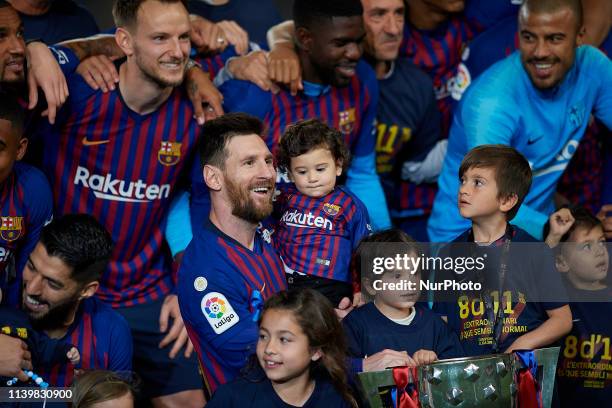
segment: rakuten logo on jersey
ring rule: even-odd
[[[310,212],[306,214],[295,210],[292,211],[288,211],[284,213],[281,219],[286,225],[301,228],[323,228],[330,231],[333,231],[333,226],[332,222],[328,219],[324,217],[319,216],[315,216]]]
[[[97,198],[108,200],[135,203],[148,202],[169,197],[170,191],[170,184],[165,184],[160,186],[153,184],[148,185],[140,179],[135,182],[129,182],[117,179],[113,179],[111,173],[104,176],[93,174],[92,176],[86,168],[79,166],[74,179],[74,184],[83,186],[92,190]]]

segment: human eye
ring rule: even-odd
[[[54,290],[60,290],[61,288],[61,286],[55,282],[48,279],[45,279],[46,282],[49,287]]]
[[[590,251],[591,249],[591,243],[586,243],[582,245],[581,250],[586,251]]]
[[[291,341],[290,339],[284,336],[280,337],[280,342],[284,344],[290,343]]]

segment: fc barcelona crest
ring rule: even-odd
[[[166,141],[162,141],[161,146],[158,152],[158,160],[162,165],[167,166],[172,166],[178,163],[180,159],[181,155],[181,143]]]
[[[6,241],[13,241],[17,239],[21,236],[22,231],[23,217],[9,217],[1,216],[0,236]]]
[[[354,127],[355,121],[355,111],[354,107],[344,111],[339,112],[339,130],[344,134],[348,134],[352,132]]]
[[[334,204],[326,203],[325,203],[323,207],[323,209],[328,215],[333,216],[337,215],[341,208],[340,206]]]

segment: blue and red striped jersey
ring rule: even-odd
[[[469,78],[465,77],[465,72],[461,63],[461,56],[467,44],[477,33],[480,28],[476,23],[471,23],[462,15],[457,15],[452,17],[435,30],[429,31],[419,30],[406,24],[404,28],[404,36],[400,49],[400,57],[406,57],[416,66],[430,75],[432,79],[439,110],[442,116],[442,134],[447,137],[455,105],[469,84]]]
[[[0,272],[3,294],[3,303],[13,306],[21,306],[22,271],[28,258],[38,241],[43,226],[51,220],[53,204],[51,191],[48,181],[42,172],[36,168],[24,163],[16,162],[11,172],[5,181],[0,184]],[[14,281],[9,283],[9,278]]]
[[[114,371],[130,371],[132,367],[133,343],[130,329],[124,318],[109,306],[95,298],[87,298],[81,302],[73,323],[62,338],[65,342],[76,346],[80,353],[80,362],[75,366],[68,361],[37,372],[44,380],[54,387],[66,387],[71,385],[74,377],[74,368],[87,370],[100,369]]]
[[[261,302],[277,292],[286,289],[286,281],[282,263],[270,241],[269,230],[258,231],[255,235],[253,250],[250,250],[222,232],[207,219],[203,228],[199,227],[185,252],[178,276],[177,293],[182,316],[191,340],[198,355],[203,372],[211,391],[238,376],[240,370],[247,362],[248,357],[255,352],[255,348],[258,337],[257,316]]]
[[[183,88],[176,88],[167,99],[156,111],[142,115],[131,110],[124,101],[118,89],[105,93],[91,89],[78,74],[67,75],[70,96],[54,126],[47,129],[44,139],[44,168],[53,189],[56,214],[87,213],[97,218],[112,235],[115,245],[110,264],[102,276],[98,297],[118,308],[155,300],[171,292],[174,286],[171,271],[171,260],[163,238],[163,228],[174,190],[190,160],[201,131],[194,118],[192,106]]]
[[[274,243],[286,267],[293,271],[339,281],[351,283],[349,268],[352,252],[363,238],[371,232],[367,211],[363,203],[346,189],[340,186],[322,198],[311,198],[301,193],[293,186],[280,193],[276,200],[280,217],[277,226]]]
[[[437,190],[435,183],[415,183],[401,179],[401,168],[404,162],[408,160],[417,162],[423,160],[430,151],[442,137],[440,130],[440,116],[436,103],[431,80],[428,75],[404,59],[397,59],[385,78],[379,79],[380,97],[377,115],[377,170],[380,176],[392,218],[403,218],[423,215],[430,213]]]
[[[232,80],[223,84],[220,89],[224,96],[224,106],[227,112],[246,112],[261,118],[268,127],[264,138],[269,149],[275,153],[286,127],[302,119],[318,118],[342,133],[346,144],[353,156],[364,156],[374,151],[373,125],[375,117],[378,94],[378,85],[373,71],[364,61],[360,61],[357,66],[356,73],[346,87],[325,86],[316,96],[308,96],[303,91],[294,96],[286,89],[282,89],[278,94],[261,90],[257,85],[246,81]]]

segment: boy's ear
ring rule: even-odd
[[[26,152],[28,144],[28,140],[26,137],[22,137],[19,141],[18,143],[17,154],[16,160],[19,161],[23,158]]]
[[[506,213],[510,211],[517,204],[518,200],[518,196],[514,193],[506,197],[499,199],[499,208],[502,212]]]
[[[364,285],[365,289],[370,297],[374,297],[377,291],[373,288],[373,283],[371,279],[369,278],[364,278]]]
[[[336,171],[336,175],[337,177],[341,176],[341,175],[343,171],[343,161],[342,159],[338,159],[336,162],[336,167],[337,167]]]
[[[569,266],[567,261],[564,255],[560,254],[559,254],[555,256],[555,266],[558,271],[562,273],[566,273],[569,272]]]

